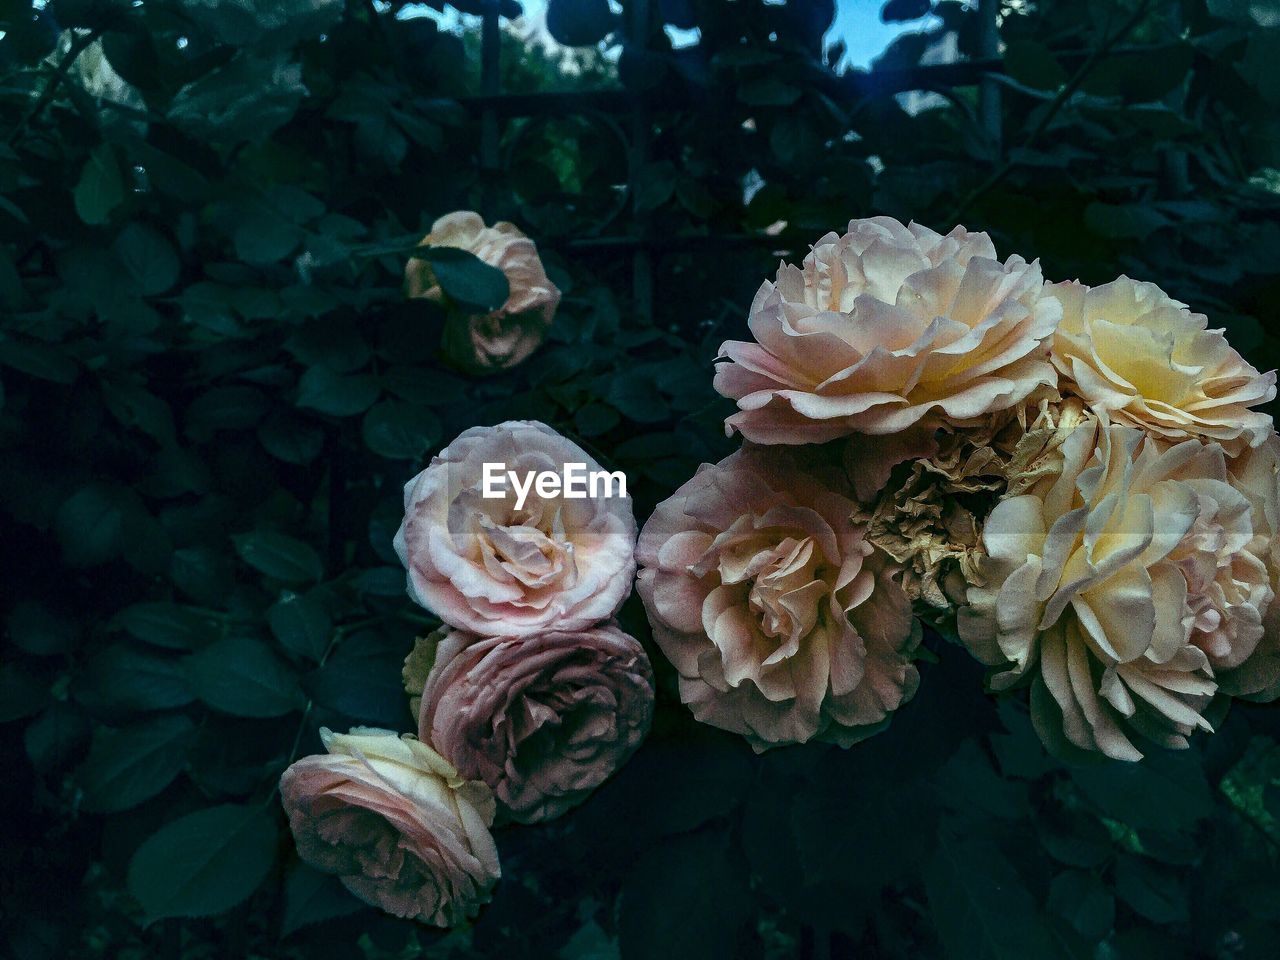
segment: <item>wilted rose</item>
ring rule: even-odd
[[[724,343],[714,387],[738,404],[739,412],[728,418],[726,426],[761,444],[821,443],[854,433],[893,434],[911,427],[933,412],[963,421],[1013,407],[1041,387],[1057,381],[1045,351],[1062,309],[1055,300],[1043,298],[1040,266],[1015,256],[1001,264],[987,235],[958,227],[945,237],[917,224],[905,226],[890,217],[851,221],[845,235],[829,233],[817,242],[800,267],[783,264],[775,281],[762,284],[747,319],[754,341]]]
[[[357,897],[394,915],[449,927],[476,913],[500,876],[497,852],[489,830],[495,812],[491,790],[482,783],[464,780],[436,751],[409,736],[385,730],[357,728],[345,735],[320,731],[328,754],[304,757],[290,766],[280,780],[281,797],[302,860],[319,870],[336,875]]]
[[[714,465],[705,465],[669,499],[658,506],[642,532],[636,554],[642,566],[637,583],[659,646],[679,672],[680,696],[700,721],[743,734],[758,751],[780,744],[820,739],[848,745],[877,731],[914,692],[919,678],[910,658],[921,636],[894,566],[866,540],[864,527],[850,520],[856,504],[798,466],[787,452],[749,447]]]
[[[502,307],[485,315],[454,311],[446,321],[443,338],[446,352],[457,365],[474,372],[506,370],[522,362],[542,344],[560,301],[560,291],[548,278],[533,241],[511,223],[500,221],[488,228],[478,214],[471,211],[456,211],[437,219],[422,245],[464,249],[503,272],[509,283],[509,297]],[[405,269],[405,295],[442,301],[443,294],[427,259],[411,259]]]
[[[598,484],[594,496],[567,498],[563,491],[544,498],[532,487],[520,507],[511,483],[504,484],[498,497],[484,497],[484,463],[501,463],[524,479],[544,470],[562,475],[568,463],[583,464],[589,474],[602,468],[578,446],[545,425],[534,421],[510,421],[491,427],[473,427],[462,433],[405,486],[405,518],[394,539],[395,549],[407,569],[409,596],[452,626],[482,635],[521,636],[548,630],[579,630],[611,617],[629,593],[634,572],[635,524],[630,497],[619,495],[619,485]]]
[[[982,537],[987,553],[959,621],[961,637],[981,661],[1004,669],[991,679],[999,690],[1029,678],[1032,682],[1032,714],[1039,734],[1052,748],[1096,750],[1115,758],[1135,760],[1143,755],[1130,739],[1135,733],[1166,747],[1181,747],[1194,729],[1212,730],[1202,711],[1218,689],[1215,669],[1239,665],[1254,653],[1262,636],[1261,616],[1272,597],[1269,575],[1256,549],[1249,501],[1230,484],[1222,447],[1191,439],[1169,448],[1135,428],[1110,425],[1104,418],[1081,423],[1054,455],[1059,466],[1019,495],[1001,500],[986,521]]]
[[[1062,319],[1052,345],[1052,360],[1064,379],[1062,390],[1076,393],[1097,410],[1106,411],[1113,422],[1134,425],[1171,442],[1193,437],[1217,441],[1231,454],[1261,443],[1272,431],[1271,416],[1248,409],[1276,397],[1275,373],[1260,374],[1229,345],[1221,330],[1207,330],[1207,318],[1168,296],[1155,284],[1136,282],[1124,276],[1094,289],[1072,281],[1048,286],[1045,295],[1062,303]]]
[[[554,818],[585,798],[628,759],[644,739],[651,719],[654,697],[651,667],[640,643],[611,624],[574,632],[547,632],[525,637],[479,637],[455,630],[442,633],[422,693],[419,723],[420,737],[431,743],[467,777],[482,780],[493,789],[501,809],[513,820],[528,823]]]

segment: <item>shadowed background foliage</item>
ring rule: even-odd
[[[1271,0],[918,2],[890,0],[880,16],[908,27],[868,72],[847,68],[831,0],[550,0],[543,32],[482,36],[478,14],[515,16],[518,4],[312,0],[5,0],[0,12],[0,578],[3,609],[0,951],[21,958],[763,957],[1263,959],[1280,939],[1280,712],[1237,704],[1185,753],[1151,752],[1145,762],[1067,768],[1044,754],[1018,697],[989,698],[964,650],[934,634],[919,693],[884,733],[847,751],[811,744],[755,757],[741,740],[692,723],[633,597],[621,622],[653,652],[660,701],[653,734],[631,763],[581,808],[546,826],[498,830],[504,878],[474,926],[447,934],[376,913],[297,860],[273,790],[289,758],[318,749],[318,726],[413,726],[400,683],[400,661],[431,619],[408,603],[392,544],[403,482],[462,428],[516,417],[542,419],[629,476],[640,520],[703,462],[727,453],[709,367],[721,339],[739,334],[757,284],[822,233],[872,213],[990,231],[1000,252],[1040,258],[1051,279],[1152,279],[1208,317],[1261,370],[1280,363],[1280,8]],[[439,308],[400,294],[406,253],[437,216],[460,207],[515,221],[536,239],[564,299],[549,343],[518,371],[472,380],[439,360]],[[451,296],[484,307],[496,294],[484,267],[461,257],[450,274]]]

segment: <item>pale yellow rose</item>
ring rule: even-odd
[[[1079,395],[1096,410],[1106,410],[1113,422],[1131,424],[1172,442],[1194,436],[1219,442],[1230,455],[1263,442],[1272,430],[1271,416],[1248,409],[1276,397],[1275,372],[1259,373],[1229,345],[1220,330],[1207,330],[1207,318],[1166,295],[1158,286],[1123,277],[1094,289],[1072,281],[1048,286],[1046,295],[1062,304],[1062,320],[1052,344],[1052,359],[1063,378],[1061,390]]]
[[[747,320],[754,342],[727,341],[721,348],[714,388],[738,403],[739,412],[728,418],[725,427],[761,444],[795,444],[823,442],[856,433],[895,435],[934,413],[963,421],[1014,407],[1041,387],[1056,384],[1056,374],[1047,360],[1047,345],[1061,312],[1057,300],[1043,297],[1041,267],[1015,256],[1001,263],[988,236],[958,227],[945,236],[917,224],[905,226],[890,217],[853,220],[844,235],[829,233],[818,241],[800,266],[782,265],[774,282],[765,281],[756,295]]]
[[[444,331],[444,348],[451,359],[467,370],[482,372],[510,369],[528,358],[542,343],[551,324],[560,299],[560,291],[548,278],[533,241],[512,224],[502,220],[488,227],[477,213],[459,210],[437,219],[422,245],[465,249],[504,273],[509,283],[509,296],[503,307],[487,314],[472,314],[455,310],[447,318]],[[427,260],[411,259],[405,269],[405,295],[441,301],[444,296]]]
[[[1255,652],[1262,635],[1261,614],[1272,599],[1267,570],[1257,555],[1249,501],[1231,484],[1222,447],[1192,439],[1168,447],[1133,427],[1109,425],[1104,418],[1080,425],[1053,455],[1061,465],[1018,496],[1003,498],[987,519],[982,536],[987,555],[980,565],[981,585],[972,586],[958,622],[962,639],[982,662],[1004,668],[991,679],[997,690],[1031,679],[1033,718],[1040,735],[1051,748],[1097,750],[1112,757],[1136,761],[1142,754],[1131,738],[1136,734],[1167,747],[1183,747],[1193,729],[1212,730],[1202,711],[1219,688],[1214,670],[1240,664]]]
[[[489,830],[496,810],[492,793],[483,783],[465,780],[433,749],[410,736],[373,728],[356,728],[344,735],[320,731],[327,754],[304,757],[290,766],[280,780],[281,797],[302,860],[319,870],[336,875],[359,898],[392,914],[440,926],[451,926],[475,914],[500,876],[497,851]]]

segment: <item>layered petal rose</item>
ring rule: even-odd
[[[281,797],[302,860],[319,870],[336,875],[355,896],[394,915],[449,927],[474,914],[487,900],[500,874],[497,852],[489,830],[495,811],[491,790],[482,783],[466,780],[434,750],[413,738],[385,730],[357,728],[345,735],[320,731],[328,754],[304,757],[289,767],[280,780]]]
[[[1046,358],[1047,345],[1061,313],[1060,303],[1043,297],[1040,266],[1015,256],[1001,263],[988,236],[958,227],[945,237],[917,224],[906,226],[886,216],[852,221],[845,235],[829,234],[820,239],[800,266],[782,265],[774,282],[765,281],[752,302],[748,323],[754,342],[727,341],[721,348],[714,388],[738,403],[739,412],[727,419],[725,427],[761,444],[819,443],[855,433],[892,434],[907,429],[933,412],[963,421],[1014,407],[1038,388],[1055,384],[1057,376]]]
[[[431,231],[422,241],[422,245],[464,249],[503,272],[509,283],[509,297],[502,307],[485,315],[454,310],[447,319],[444,330],[445,353],[458,365],[475,373],[508,369],[522,362],[541,345],[551,324],[560,299],[560,291],[548,278],[533,241],[511,223],[501,221],[487,227],[480,216],[472,211],[458,211],[443,216],[434,223]],[[412,258],[405,269],[405,295],[442,301],[444,295],[428,260]]]
[[[521,505],[512,483],[496,485],[497,497],[484,497],[484,463],[501,464],[522,482],[546,470],[563,476],[567,464],[581,464],[589,474],[602,470],[580,447],[537,421],[510,421],[491,427],[474,427],[462,433],[405,486],[405,515],[393,544],[407,570],[409,596],[452,626],[482,635],[522,636],[548,630],[579,630],[611,617],[629,593],[634,569],[635,524],[630,497],[620,494],[619,484],[596,484],[594,495],[567,498],[563,487],[553,496],[540,496],[534,485]]]
[[[660,648],[678,671],[680,695],[698,720],[744,735],[758,751],[775,745],[821,739],[848,745],[877,731],[914,694],[919,676],[910,659],[921,637],[895,567],[867,541],[864,527],[850,520],[855,504],[797,465],[789,454],[775,449],[747,448],[714,465],[705,465],[653,513],[640,536],[638,587]]]
[[[1248,409],[1276,397],[1275,372],[1259,373],[1229,345],[1221,330],[1208,330],[1206,318],[1167,296],[1158,286],[1123,277],[1093,289],[1072,281],[1048,286],[1046,295],[1062,304],[1062,319],[1052,345],[1052,359],[1063,378],[1062,390],[1076,393],[1097,410],[1106,411],[1113,422],[1134,425],[1171,442],[1193,437],[1218,441],[1230,455],[1263,442],[1272,430],[1271,416]]]
[[[1250,700],[1269,701],[1280,695],[1280,439],[1273,431],[1260,446],[1248,450],[1228,464],[1230,483],[1249,500],[1253,534],[1247,552],[1261,559],[1266,568],[1272,600],[1262,614],[1262,636],[1253,652],[1235,666],[1221,664],[1218,670],[1218,680],[1224,692]]]
[[[1141,758],[1134,734],[1168,747],[1183,747],[1193,729],[1212,729],[1201,712],[1219,688],[1214,671],[1241,663],[1254,652],[1261,637],[1260,615],[1272,598],[1265,567],[1256,553],[1249,502],[1230,482],[1222,447],[1192,439],[1170,447],[1131,427],[1111,425],[1103,419],[1083,422],[1052,455],[1058,466],[1020,495],[1004,498],[991,513],[982,532],[986,554],[959,620],[960,636],[979,660],[1000,668],[991,685],[999,690],[1031,679],[1033,718],[1041,737],[1051,747],[1069,752],[1072,747],[1130,760]]]
[[[503,812],[512,820],[527,823],[553,818],[581,801],[625,762],[645,738],[651,720],[654,694],[651,667],[640,643],[611,624],[574,632],[548,632],[520,638],[502,637],[480,638],[461,631],[444,631],[435,650],[434,662],[423,688],[419,722],[420,738],[436,747],[465,776],[486,782],[493,790]]]

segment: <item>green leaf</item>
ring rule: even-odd
[[[63,555],[73,567],[91,567],[119,556],[123,541],[127,504],[119,488],[97,483],[84,486],[72,494],[59,509],[54,525],[63,549]]]
[[[1009,76],[1028,87],[1041,90],[1055,90],[1064,84],[1069,78],[1048,47],[1039,40],[1026,36],[1013,38],[1006,42],[1004,57],[1005,69]]]
[[[134,604],[119,611],[113,619],[113,624],[140,640],[164,648],[183,650],[191,650],[205,645],[219,636],[219,624],[195,610],[169,602],[160,601]]]
[[[1169,225],[1172,221],[1146,204],[1106,204],[1093,201],[1085,209],[1085,223],[1095,232],[1103,237],[1118,238],[1143,239],[1156,230]]]
[[[76,646],[80,636],[80,628],[76,621],[64,612],[50,609],[33,601],[22,600],[15,603],[7,619],[9,638],[17,647],[29,653],[40,656],[48,656],[68,652]]]
[[[220,143],[234,143],[243,139],[260,143],[293,116],[307,90],[302,81],[302,67],[285,54],[263,57],[242,49],[233,59],[219,68],[208,72],[182,87],[173,98],[169,111],[170,120],[196,137]]]
[[[36,770],[47,773],[63,766],[79,751],[90,735],[90,722],[72,703],[64,701],[52,701],[46,709],[27,726],[24,732],[24,744],[27,754]]]
[[[502,308],[509,296],[509,283],[502,271],[486,263],[468,251],[451,247],[425,247],[415,251],[415,256],[429,260],[434,275],[447,297],[463,305],[485,312]]]
[[[617,426],[621,419],[619,413],[613,408],[604,404],[592,402],[587,404],[576,411],[574,418],[574,426],[583,437],[594,437],[605,433]]]
[[[291,868],[285,881],[285,906],[281,932],[282,936],[286,936],[306,926],[347,915],[364,908],[364,904],[349,893],[337,877],[323,873],[301,862]]]
[[[310,463],[320,454],[324,445],[324,431],[316,424],[295,414],[291,411],[283,409],[271,413],[258,429],[258,438],[263,447],[273,456],[285,462],[299,465]]]
[[[91,225],[98,225],[106,223],[110,215],[124,200],[124,184],[118,163],[109,144],[103,143],[94,148],[85,164],[74,191],[74,202],[77,213],[84,222]]]
[[[99,728],[94,737],[88,757],[77,775],[85,793],[85,806],[92,811],[104,813],[124,810],[137,805],[161,792],[176,778],[185,765],[195,731],[194,725],[184,716],[169,716],[118,729]]]
[[[377,378],[366,374],[345,374],[337,373],[324,366],[316,365],[308,368],[299,381],[297,403],[299,407],[310,408],[334,416],[343,417],[356,415],[368,409],[378,398],[381,388]]]
[[[311,597],[286,591],[278,602],[267,611],[267,620],[273,634],[285,649],[296,656],[319,662],[327,648],[333,632],[332,622],[321,604]]]
[[[242,560],[261,573],[285,582],[318,581],[323,575],[323,567],[319,554],[309,544],[287,535],[272,531],[262,530],[232,537],[235,548]]]
[[[956,838],[945,829],[940,832],[935,853],[925,872],[925,885],[936,928],[947,957],[957,960],[1024,960],[1031,957],[1048,957],[1054,955],[1047,933],[1025,884],[1005,857],[994,846],[975,839]]]
[[[1067,921],[1081,935],[1093,943],[1103,939],[1110,931],[1115,919],[1115,901],[1109,890],[1094,874],[1083,870],[1067,870],[1055,877],[1051,885],[1047,905],[1048,910]]]
[[[212,644],[188,659],[187,672],[192,688],[200,699],[214,708],[236,716],[263,718],[282,716],[300,707],[302,698],[297,676],[261,641],[245,637],[231,637]]]
[[[171,709],[184,706],[193,700],[181,659],[154,651],[140,649],[124,643],[104,648],[77,670],[72,690],[76,698],[90,709],[116,714]]]
[[[25,342],[13,339],[0,340],[0,362],[30,376],[63,384],[71,384],[79,374],[79,366],[73,358],[59,349],[45,344]]]
[[[103,398],[108,410],[122,425],[139,430],[163,445],[173,445],[176,439],[173,415],[168,403],[138,384],[126,381],[102,381]]]
[[[802,92],[800,88],[771,76],[767,76],[742,84],[738,89],[738,99],[743,103],[753,106],[787,106],[796,102],[800,97]]]
[[[1186,922],[1190,917],[1188,892],[1175,874],[1130,854],[1120,854],[1116,860],[1115,873],[1116,894],[1139,914],[1156,923]]]
[[[707,829],[671,837],[646,849],[625,877],[619,902],[618,931],[621,960],[661,960],[672,957],[672,946],[679,943],[681,955],[707,960],[730,959],[741,955],[738,951],[739,932],[752,917],[753,907],[744,867],[732,859],[725,830]],[[673,864],[685,865],[673,870]]]
[[[438,444],[441,438],[441,425],[434,413],[424,407],[393,399],[375,404],[365,415],[362,427],[363,439],[371,451],[389,459],[416,461]]]
[[[9,661],[0,661],[0,723],[5,723],[38,713],[51,700],[48,680],[35,675],[19,664]]]
[[[275,860],[277,831],[273,816],[264,806],[228,804],[195,812],[168,823],[140,846],[129,865],[127,887],[151,920],[167,917],[202,917],[224,912],[247,898],[263,881]]]
[[[1072,768],[1070,774],[1075,784],[1103,815],[1133,828],[1151,828],[1171,831],[1189,827],[1213,813],[1213,797],[1198,757],[1191,751],[1151,750],[1139,764],[1117,761]],[[1152,803],[1153,796],[1161,799],[1159,803]]]
[[[146,296],[156,295],[165,292],[177,282],[180,266],[178,258],[170,242],[154,228],[136,223],[130,223],[122,229],[114,245],[115,252],[129,274],[136,282],[140,293]]]

